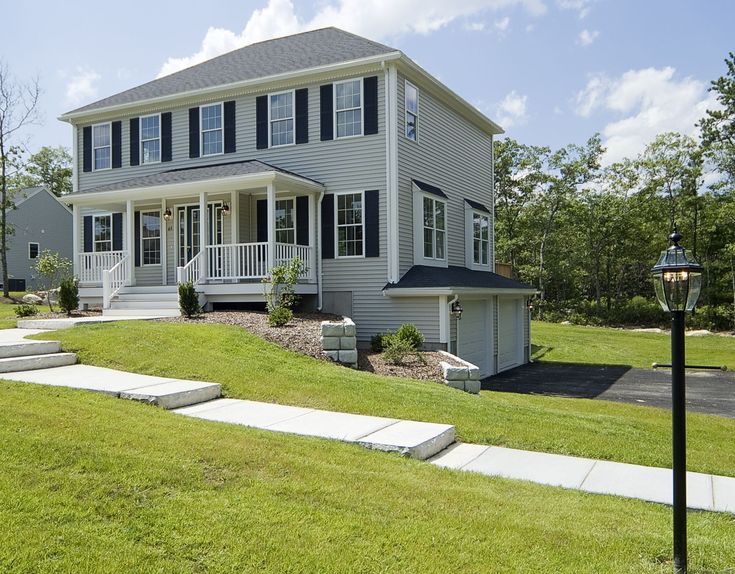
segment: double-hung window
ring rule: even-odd
[[[102,170],[111,168],[111,123],[105,123],[92,126],[93,160],[93,166],[94,170]]]
[[[337,233],[338,257],[358,257],[364,255],[364,233],[363,192],[340,194],[336,196],[337,222]]]
[[[161,265],[161,216],[160,211],[140,212],[141,231],[142,265]]]
[[[473,262],[477,265],[487,266],[489,263],[489,237],[490,221],[489,216],[478,212],[473,212],[472,217],[473,249]]]
[[[423,196],[422,202],[423,212],[423,256],[425,259],[446,260],[446,205],[444,201],[427,196]]]
[[[336,133],[336,138],[362,135],[363,127],[362,79],[358,79],[339,82],[334,84],[335,101]]]
[[[419,93],[417,88],[408,82],[405,82],[405,136],[409,139],[417,142],[418,134]]]
[[[295,244],[295,226],[294,199],[284,199],[276,201],[275,209],[276,213],[276,243]]]
[[[202,155],[214,155],[223,153],[223,105],[219,103],[213,105],[201,106],[200,110],[201,118],[201,131]]]
[[[112,217],[109,213],[105,215],[95,215],[93,218],[93,226],[94,238],[93,247],[95,252],[105,252],[112,251]]]
[[[29,242],[28,245],[28,258],[31,259],[37,259],[39,255],[39,251],[40,247],[38,242]]]
[[[142,117],[140,118],[140,135],[141,163],[153,163],[160,162],[161,158],[160,120],[160,114]]]
[[[270,143],[271,147],[294,144],[294,91],[269,95],[270,124]]]

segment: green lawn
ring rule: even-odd
[[[669,334],[642,333],[617,329],[548,323],[535,321],[532,325],[532,340],[534,347],[534,360],[553,362],[620,365],[644,368],[650,368],[653,362],[670,363],[670,338]],[[731,370],[735,370],[735,337],[709,336],[685,338],[687,364],[726,366]]]
[[[17,305],[11,304],[0,304],[0,329],[16,328],[16,316],[14,310]]]
[[[0,522],[4,529],[0,549],[0,571],[17,574],[130,572],[135,574],[264,572],[269,573],[517,573],[656,573],[671,572],[670,509],[663,506],[439,469],[426,464],[335,442],[284,435],[185,418],[149,406],[92,393],[0,382]],[[689,519],[690,573],[730,573],[735,560],[735,521],[731,515],[694,512]],[[211,343],[225,356],[239,353],[232,344],[245,342],[224,330],[208,330],[224,337]],[[155,364],[175,355],[179,363],[189,362],[176,346],[149,359]],[[113,333],[78,328],[69,333],[99,336]],[[164,350],[175,336],[148,344]],[[260,350],[273,357],[270,348]]]
[[[219,382],[227,396],[340,411],[455,424],[460,439],[464,441],[583,456],[664,467],[671,466],[670,415],[667,410],[602,401],[484,392],[478,397],[431,382],[385,377],[351,370],[284,350],[233,326],[142,321],[81,326],[38,337],[62,340],[65,350],[77,352],[83,363],[154,375]],[[735,420],[691,413],[688,417],[688,462],[690,470],[735,476]]]

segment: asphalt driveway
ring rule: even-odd
[[[481,389],[503,392],[608,400],[642,405],[671,408],[671,375],[669,370],[638,369],[621,366],[564,364],[559,363],[531,363],[483,380]],[[707,371],[687,371],[687,408],[692,411],[735,418],[735,372]]]

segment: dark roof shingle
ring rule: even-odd
[[[405,275],[395,284],[385,285],[384,290],[411,288],[465,288],[524,290],[535,289],[531,286],[502,276],[492,272],[477,271],[457,266],[450,266],[446,268],[416,265],[409,269]]]

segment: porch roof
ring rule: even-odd
[[[534,287],[502,276],[492,272],[473,270],[457,266],[439,267],[416,265],[408,270],[398,283],[386,285],[383,289],[384,294],[388,296],[445,295],[457,294],[465,292],[492,293],[502,294],[507,293],[533,294],[537,291]]]
[[[282,183],[312,191],[322,191],[324,187],[320,182],[277,167],[258,160],[241,161],[171,169],[148,175],[131,178],[93,188],[64,196],[63,201],[70,203],[82,203],[99,198],[109,199],[111,195],[120,196],[120,192],[126,192],[125,199],[149,198],[155,196],[164,197],[197,193],[201,191],[216,192],[261,187],[271,183]]]

